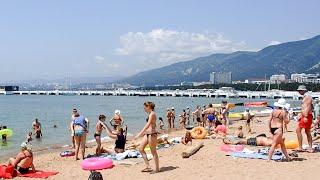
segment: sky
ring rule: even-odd
[[[139,72],[215,53],[227,53],[242,50],[257,51],[269,45],[309,38],[320,34],[320,10],[320,1],[314,0],[270,0],[266,1],[248,0],[163,0],[159,1],[141,0],[114,1],[96,0],[89,1],[81,0],[64,0],[46,1],[36,0],[20,1],[0,1],[0,82],[36,79],[54,79],[70,77],[82,77],[129,76]]]

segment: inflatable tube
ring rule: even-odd
[[[11,137],[13,135],[13,131],[10,129],[3,129],[1,130],[0,131],[0,136],[5,135],[8,137]]]
[[[265,107],[269,104],[266,102],[248,102],[244,104],[244,106],[251,107]]]
[[[196,127],[191,130],[191,134],[192,138],[197,139],[202,139],[206,137],[207,135],[207,130],[205,128],[201,127]]]
[[[286,149],[295,149],[299,147],[299,146],[298,142],[294,140],[289,140],[291,141],[285,141],[285,145]]]
[[[241,113],[231,113],[233,114],[229,114],[228,117],[229,120],[234,120],[232,121],[238,120],[242,120],[243,118],[243,114]]]
[[[76,155],[75,154],[75,152],[73,151],[64,151],[60,153],[60,156],[63,157],[68,157]]]
[[[109,169],[113,167],[113,161],[111,159],[107,158],[101,158],[97,157],[95,158],[88,158],[84,160],[81,162],[81,166],[83,170],[88,170],[93,171],[98,170]]]
[[[231,145],[225,144],[221,146],[220,149],[221,151],[226,152],[239,152],[244,150],[244,146],[242,145]]]

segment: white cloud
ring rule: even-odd
[[[275,41],[271,41],[268,45],[269,46],[281,44],[281,42],[274,40]]]
[[[100,64],[104,62],[105,60],[105,58],[101,56],[96,56],[95,55],[94,60],[97,64]]]
[[[246,43],[243,41],[239,43],[235,43],[230,40],[226,38],[221,34],[217,33],[198,33],[179,31],[159,29],[155,29],[151,31],[146,33],[140,32],[130,32],[121,36],[120,41],[121,47],[115,50],[117,55],[129,56],[133,56],[137,57],[142,61],[147,62],[151,62],[162,65],[167,64],[174,62],[183,60],[187,60],[204,55],[207,55],[213,53],[224,53],[247,49],[246,48]]]

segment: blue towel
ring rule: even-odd
[[[256,159],[260,159],[267,160],[268,159],[268,155],[261,154],[257,152],[252,153],[240,152],[235,152],[231,153],[232,158],[233,157],[244,158]],[[273,155],[272,160],[279,160],[283,157],[280,155]]]

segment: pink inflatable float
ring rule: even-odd
[[[113,161],[111,159],[107,158],[101,158],[95,157],[97,158],[89,158],[82,161],[81,166],[83,170],[88,170],[93,171],[98,170],[109,169],[113,167]]]

